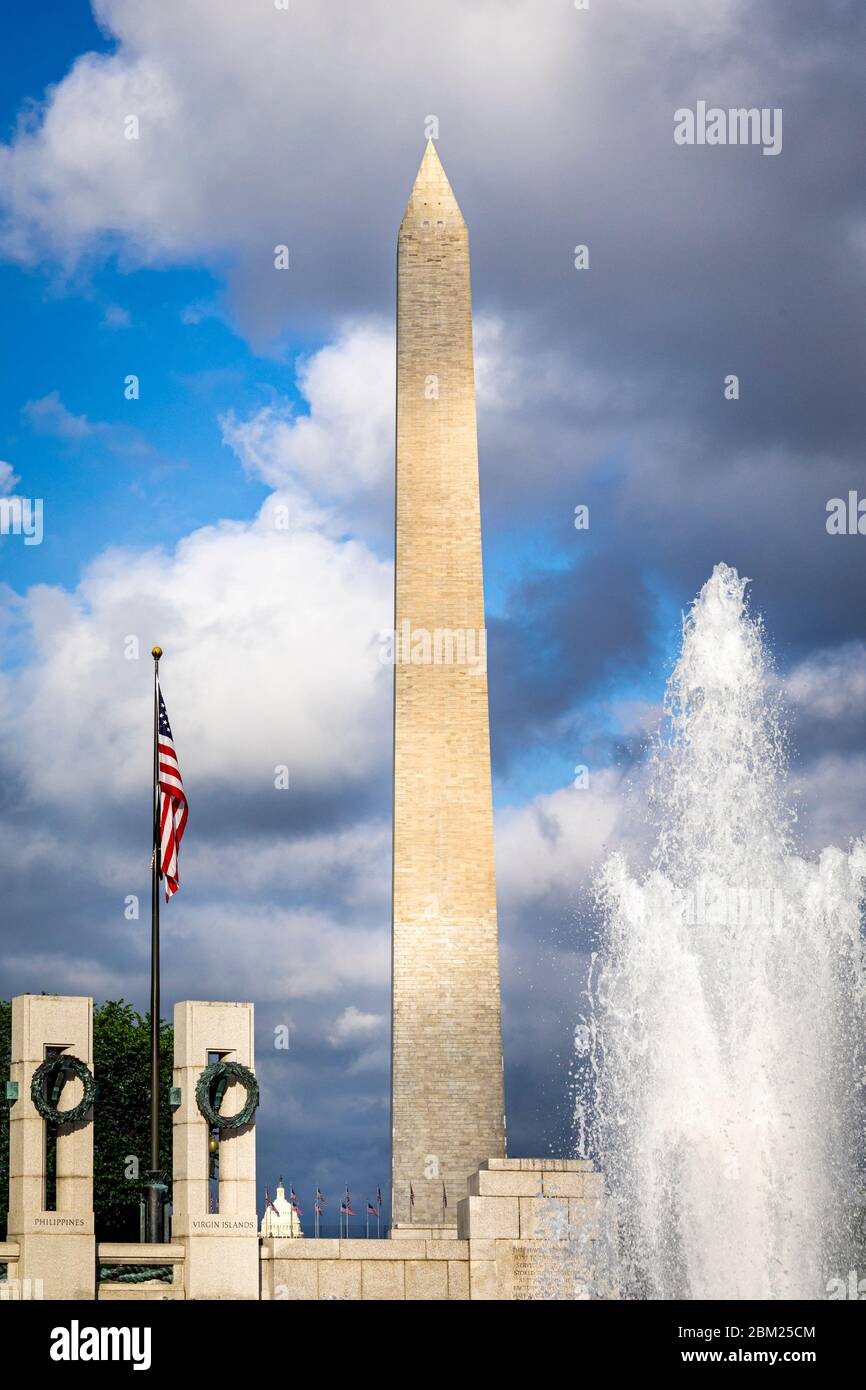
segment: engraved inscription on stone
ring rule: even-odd
[[[525,1246],[515,1246],[513,1250],[513,1298],[517,1301],[531,1301],[541,1299],[545,1268],[545,1256],[543,1250]]]
[[[540,1240],[532,1243],[514,1242],[499,1265],[499,1297],[506,1300],[521,1301],[583,1301],[592,1295],[574,1245],[570,1241]]]

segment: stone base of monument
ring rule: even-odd
[[[454,1224],[423,1224],[419,1223],[395,1224],[392,1228],[390,1234],[392,1239],[456,1239],[458,1235],[455,1215]]]
[[[490,1159],[469,1180],[469,1194],[456,1205],[457,1226],[404,1224],[394,1228],[389,1240],[264,1240],[262,1244],[262,1298],[275,1300],[460,1301],[585,1300],[617,1296],[606,1271],[612,1267],[613,1227],[611,1208],[604,1195],[602,1175],[594,1171],[591,1162],[579,1160]]]
[[[613,1248],[615,1231],[611,1204],[605,1200],[603,1175],[595,1171],[590,1160],[544,1159],[489,1159],[469,1178],[468,1195],[457,1204],[458,1236],[469,1240],[471,1297],[504,1300],[580,1300],[615,1297],[610,1272],[614,1266]]]
[[[264,1240],[262,1246],[262,1298],[280,1301],[332,1300],[339,1301],[464,1301],[469,1299],[469,1243],[456,1239],[428,1239],[420,1236],[395,1239],[346,1239]]]

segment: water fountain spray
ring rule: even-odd
[[[608,857],[598,883],[604,918],[591,1024],[595,1141],[617,1210],[621,1292],[656,1298],[822,1298],[829,1278],[850,1261],[864,1062],[861,907],[866,879],[866,845],[825,849],[815,862],[797,854],[786,774],[786,742],[761,628],[745,602],[746,579],[720,563],[684,618],[682,651],[667,686],[663,724],[651,766],[657,838],[649,870],[635,878],[621,852]]]

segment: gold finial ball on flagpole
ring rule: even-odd
[[[159,660],[163,653],[161,646],[154,646],[151,653],[155,661]]]

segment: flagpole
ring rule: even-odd
[[[159,725],[159,665],[162,649],[156,645],[152,650],[154,664],[153,767],[152,810],[153,847],[151,896],[152,900],[150,1018],[151,1025],[150,1052],[150,1181],[147,1187],[148,1218],[146,1234],[149,1243],[161,1242],[161,1194],[157,1185],[160,1165],[160,1074],[159,1037],[160,1015],[159,898],[160,858],[159,795],[159,764],[158,747]]]

